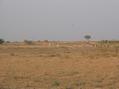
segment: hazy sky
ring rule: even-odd
[[[23,39],[44,40],[46,39],[51,40],[81,40],[85,34],[91,34],[93,37],[93,39],[119,39],[119,0],[0,0],[0,38],[3,38],[7,40],[25,40]]]

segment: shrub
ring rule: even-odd
[[[28,40],[24,40],[25,43],[30,45],[34,42]]]
[[[91,35],[86,35],[83,37],[87,40],[90,40],[91,39]]]
[[[44,40],[44,42],[48,43],[49,41],[48,40]]]
[[[5,41],[2,39],[0,39],[0,44],[3,44]]]

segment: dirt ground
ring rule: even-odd
[[[12,46],[6,45],[8,46],[0,46],[0,89],[119,89],[119,57],[118,50],[112,47],[108,48],[92,47],[88,46],[76,47],[45,47],[31,46],[33,45],[27,46]]]

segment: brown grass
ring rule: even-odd
[[[53,47],[46,46],[42,47],[37,44],[38,45],[33,45],[19,44],[15,45],[11,44],[7,45],[1,45],[0,48],[0,89],[119,89],[119,53],[118,49],[119,43],[115,44],[111,43],[107,48],[102,46],[100,46],[100,43],[95,43],[99,45],[98,46],[94,47],[90,44],[84,43],[78,42],[80,43],[60,43],[60,46],[58,47],[55,46]]]

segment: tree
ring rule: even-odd
[[[91,38],[91,36],[89,35],[85,35],[84,37],[86,40],[90,40]]]
[[[5,41],[4,40],[0,38],[0,44],[3,44]]]

